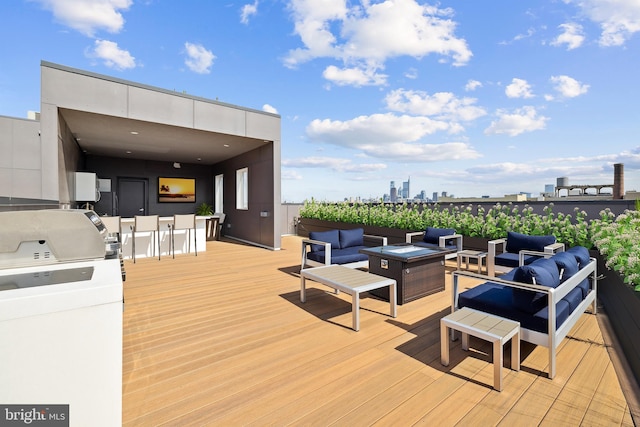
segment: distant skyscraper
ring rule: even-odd
[[[397,201],[397,190],[395,187],[391,187],[390,198],[392,203]]]
[[[432,199],[435,202],[439,201],[438,200],[438,194],[437,192],[433,192]]]
[[[403,182],[402,187],[402,197],[406,199],[408,199],[410,196],[410,178],[405,182]]]

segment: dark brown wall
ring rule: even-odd
[[[101,200],[95,204],[94,210],[99,214],[118,215],[115,198],[117,194],[117,181],[119,177],[128,178],[142,178],[148,180],[149,207],[148,214],[152,215],[169,216],[174,214],[193,213],[198,205],[204,202],[213,205],[213,175],[211,166],[182,163],[180,169],[173,168],[173,164],[169,162],[163,162],[94,156],[86,156],[85,170],[97,173],[98,178],[112,180],[112,193],[102,193]],[[196,178],[196,203],[158,203],[158,177],[171,177]]]
[[[224,208],[226,216],[223,234],[235,238],[269,247],[274,247],[274,222],[280,218],[274,218],[274,202],[273,145],[269,143],[262,147],[216,165],[213,175],[224,174]],[[236,210],[236,170],[248,167],[249,186],[249,203],[248,210]]]

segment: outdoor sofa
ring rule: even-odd
[[[445,259],[456,258],[457,252],[463,250],[463,237],[461,234],[457,234],[455,230],[451,228],[446,228],[426,227],[425,231],[419,232],[412,232],[406,233],[406,243],[411,243],[416,246],[431,248],[449,249],[455,251],[445,255]],[[421,235],[421,240],[414,242],[414,238]]]
[[[540,257],[535,253],[540,252],[551,254],[564,251],[564,244],[557,242],[555,236],[551,235],[538,236],[522,234],[515,232],[508,232],[506,238],[492,240],[488,242],[487,265],[487,274],[494,277],[496,272],[508,272],[520,265],[524,265],[529,264]]]
[[[387,245],[387,237],[372,235],[365,235],[363,227],[345,230],[334,230],[310,232],[308,238],[302,240],[302,250],[301,269],[311,266],[317,266],[337,264],[352,268],[368,268],[368,255],[358,252],[365,247],[382,246]]]
[[[452,272],[453,290],[452,311],[467,307],[520,322],[521,328],[520,339],[549,349],[549,378],[554,378],[556,370],[556,349],[583,313],[591,306],[591,313],[596,314],[597,271],[596,260],[590,257],[588,250],[580,245],[555,254],[545,253],[526,253],[540,257],[528,265],[521,265],[499,278],[463,271]],[[471,277],[486,281],[468,290],[461,289],[460,279],[464,277]]]

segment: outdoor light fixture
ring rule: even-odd
[[[173,167],[177,169],[181,168],[181,164],[178,162],[174,162],[173,165]]]

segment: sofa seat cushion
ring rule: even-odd
[[[423,242],[428,244],[432,244],[439,245],[439,238],[443,236],[447,236],[455,234],[455,230],[450,228],[443,228],[427,227],[424,234],[423,238]],[[448,241],[447,244],[451,244]]]
[[[359,250],[365,248],[365,246],[356,246],[342,249],[332,249],[331,254],[331,264],[344,264],[368,260],[368,256],[364,254],[359,253]],[[317,251],[307,253],[307,259],[322,263],[325,263],[325,251]]]
[[[495,256],[494,261],[495,265],[514,268],[519,266],[519,254],[517,253],[504,252]],[[527,265],[540,258],[539,256],[531,255],[524,255],[524,264]]]
[[[341,249],[358,246],[364,246],[364,228],[357,228],[355,229],[343,230],[339,230],[339,235],[340,247]]]
[[[316,240],[331,243],[331,250],[340,249],[340,245],[339,232],[338,230],[327,230],[329,231],[311,232],[309,234],[309,239]],[[311,252],[324,252],[325,249],[323,245],[311,244]]]
[[[516,253],[516,254],[522,250],[526,250],[543,252],[545,247],[556,242],[555,236],[551,235],[539,236],[527,235],[515,232],[508,232],[507,235],[506,248],[506,252]]]
[[[512,288],[495,283],[487,282],[459,294],[458,306],[472,308],[483,312],[492,314],[520,322],[521,327],[543,333],[547,333],[548,327],[548,307],[544,307],[532,314],[516,309],[511,302],[512,300]],[[565,298],[557,303],[556,308],[556,327],[558,327],[566,321],[572,311],[569,303]]]

